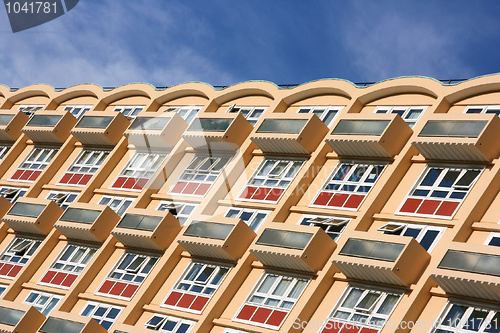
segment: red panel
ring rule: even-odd
[[[441,203],[443,201],[429,200],[424,200],[424,201],[420,207],[417,211],[418,214],[433,214]]]
[[[354,323],[346,323],[343,327],[340,333],[357,333],[360,329],[361,328],[358,324]]]
[[[0,270],[0,275],[7,275],[8,272],[12,269],[13,265],[11,264],[4,264],[2,268]]]
[[[16,179],[14,180],[20,179],[21,175],[23,174],[24,170],[17,170],[11,177],[11,179]]]
[[[28,180],[33,173],[33,171],[27,170],[25,170],[22,175],[21,175],[19,179],[22,180]]]
[[[142,190],[149,180],[150,179],[144,178],[139,178],[137,182],[133,188],[135,189]]]
[[[6,275],[10,277],[15,277],[19,272],[22,268],[24,266],[14,265],[10,272]]]
[[[275,310],[271,315],[267,321],[266,324],[274,326],[280,326],[287,315],[288,313],[283,311],[279,311]]]
[[[70,179],[73,175],[73,173],[67,173],[61,178],[60,183],[64,183],[64,184],[68,183]]]
[[[69,182],[69,184],[75,185],[78,184],[78,183],[84,175],[82,174],[75,174]]]
[[[121,296],[128,298],[131,298],[134,294],[135,292],[138,288],[138,286],[136,285],[129,284],[122,293]]]
[[[67,276],[69,274],[65,273],[58,272],[54,278],[53,279],[51,283],[57,285],[61,285],[63,281]]]
[[[253,197],[252,195],[252,199],[257,200],[264,200],[268,194],[272,189],[270,188],[261,187],[256,190],[258,191],[255,191]]]
[[[44,276],[41,281],[41,282],[46,283],[50,283],[50,282],[55,275],[57,273],[53,271],[48,271]]]
[[[441,205],[436,213],[436,215],[445,216],[452,216],[459,205],[459,203],[457,202],[452,202],[444,201]]]
[[[37,179],[38,177],[42,172],[43,171],[34,171],[31,176],[30,176],[28,180],[33,181]]]
[[[108,294],[118,296],[120,296],[124,290],[127,286],[127,284],[125,283],[120,282],[116,282],[116,283],[113,287],[108,293]]]
[[[124,184],[127,179],[126,177],[118,177],[114,184],[113,183],[112,187],[117,188],[121,188],[123,184]]]
[[[190,308],[191,305],[196,297],[196,296],[189,294],[184,294],[180,300],[177,305],[179,307],[186,308]]]
[[[272,189],[266,199],[266,201],[278,201],[284,191],[284,189],[278,189],[274,188],[276,189]]]
[[[252,197],[253,195],[258,189],[257,187],[247,186],[240,196],[240,198],[244,199],[248,199]]]
[[[85,174],[78,183],[78,185],[85,185],[89,182],[93,175],[87,174]]]
[[[339,207],[343,207],[344,204],[349,196],[348,194],[340,193],[336,193],[331,200],[328,205],[329,206]]]
[[[343,323],[331,321],[329,321],[325,326],[321,333],[335,333],[339,332],[343,325]]]
[[[199,185],[199,183],[194,182],[189,182],[182,192],[184,194],[193,194],[198,187]]]
[[[321,192],[316,199],[313,204],[315,205],[319,205],[326,206],[334,194],[333,193],[325,192]]]
[[[136,178],[130,177],[125,182],[121,187],[122,188],[128,189],[132,189],[134,186],[136,182]]]
[[[106,280],[98,291],[98,292],[103,293],[109,293],[109,292],[114,285],[116,283],[113,281]]]
[[[370,328],[365,327],[363,328],[362,329],[360,333],[377,333],[378,331],[378,330]]]
[[[344,207],[349,208],[353,208],[357,209],[365,197],[364,195],[357,195],[353,194],[352,196],[351,194],[344,206]]]
[[[272,311],[271,309],[265,308],[258,308],[254,315],[251,319],[251,321],[261,323],[265,323],[269,317]]]
[[[174,193],[182,193],[182,192],[184,188],[188,183],[186,182],[177,182],[177,184],[172,188],[171,192]]]
[[[236,318],[244,320],[249,320],[257,309],[257,307],[248,305],[245,305],[241,310]]]
[[[207,193],[211,186],[211,184],[200,184],[198,188],[194,193],[196,195],[205,195]]]
[[[406,200],[406,201],[403,205],[400,210],[400,212],[411,213],[415,213],[415,212],[423,200],[421,199],[414,199],[410,198]]]
[[[201,311],[205,306],[209,300],[209,298],[205,297],[198,296],[191,306],[190,309],[198,311]]]
[[[183,295],[183,293],[175,292],[171,292],[171,293],[165,301],[164,304],[174,306],[176,305],[178,301]]]
[[[62,286],[66,287],[70,287],[76,279],[77,279],[78,275],[70,274],[69,273],[64,281],[63,280]]]

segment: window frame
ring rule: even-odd
[[[122,169],[116,178],[114,179],[109,188],[117,190],[139,192],[143,190],[155,174],[160,168],[167,157],[169,153],[152,151],[144,151],[136,150]],[[135,179],[134,185],[131,187],[135,187],[141,179],[148,180],[139,189],[122,187],[127,183],[129,179]],[[125,178],[120,187],[116,187],[114,186],[120,178]],[[134,164],[138,162],[139,159],[140,165],[135,167]],[[149,160],[151,156],[153,156],[153,160]]]
[[[55,148],[54,147],[38,146],[33,146],[27,155],[19,165],[9,179],[11,181],[20,182],[33,183],[38,177],[48,166],[54,158],[59,151],[59,147]],[[28,171],[32,172],[28,179],[19,179],[23,173]],[[34,173],[39,172],[34,180],[29,180]],[[22,171],[18,179],[12,178],[20,171]],[[47,152],[46,156],[40,161],[37,159],[44,155],[45,150]],[[23,166],[27,164],[31,165],[28,168]],[[37,165],[37,167],[33,169],[33,165]]]
[[[99,200],[98,204],[105,205],[109,207],[111,209],[121,217],[123,217],[123,216],[130,207],[135,201],[138,198],[134,198],[123,196],[119,196],[103,195]],[[114,210],[111,204],[116,201],[119,201],[119,203]],[[120,214],[120,210],[125,206],[126,206],[125,210]],[[105,200],[106,200],[108,199],[110,200],[106,203],[101,202]],[[129,205],[125,205],[128,201]]]
[[[18,111],[22,111],[24,113],[30,118],[34,115],[35,112],[41,110],[45,108],[45,105],[43,104],[23,104],[18,106]],[[26,112],[25,109],[28,109]]]
[[[111,153],[111,150],[101,149],[92,149],[84,148],[77,156],[58,181],[57,184],[67,186],[74,186],[85,187],[91,179],[99,170]],[[76,184],[69,183],[69,180],[77,174],[82,174],[83,178],[88,175],[90,176],[85,184],[79,184],[80,179]],[[62,181],[67,174],[74,174],[68,180],[68,182],[63,183]],[[97,155],[94,160],[93,163],[89,164],[88,161]],[[87,154],[88,154],[83,162],[80,160]],[[79,169],[76,171],[72,169]],[[86,169],[90,170],[82,171]],[[93,168],[95,170],[92,172]]]
[[[170,106],[163,110],[162,112],[174,112],[178,114],[189,124],[193,124],[192,123],[198,114],[203,108],[203,106],[191,105],[193,106]],[[185,110],[185,115],[181,115]]]
[[[439,314],[438,319],[430,332],[435,333],[440,330],[452,333],[459,333],[472,332],[481,333],[485,332],[485,328],[490,324],[492,319],[495,320],[495,314],[500,315],[500,309],[495,309],[495,307],[485,306],[486,304],[482,303],[482,304],[477,303],[454,298],[450,298]],[[443,325],[446,318],[454,306],[462,306],[467,308],[457,324],[461,328]],[[468,327],[471,314],[474,310],[478,310],[482,312],[487,312],[485,319],[481,321],[479,329],[477,331],[464,329],[464,325]],[[500,325],[497,321],[496,325]]]
[[[240,113],[251,125],[255,127],[258,121],[262,118],[266,111],[267,111],[268,107],[256,106],[239,106],[235,104],[233,104],[227,108],[226,113]],[[258,116],[254,116],[254,112],[261,110],[263,111]]]
[[[23,267],[27,264],[36,251],[40,246],[43,240],[40,239],[16,235],[9,243],[2,253],[0,255],[0,263],[2,268],[6,264]],[[20,245],[26,241],[32,242],[17,251],[13,251],[13,248]],[[16,276],[0,275],[4,278],[9,279],[14,279]],[[20,258],[16,261],[13,261],[12,258],[16,256]],[[4,256],[11,256],[8,260],[4,260]],[[16,253],[24,251],[22,255]],[[13,270],[11,269],[9,273]],[[17,275],[17,271],[15,274]]]
[[[499,245],[494,245],[490,244],[493,238],[498,238],[500,241],[500,232],[490,232],[487,238],[484,243],[484,245],[497,246]]]
[[[297,113],[307,114],[312,113],[317,115],[324,124],[328,127],[330,127],[337,118],[344,108],[346,106],[335,106],[331,105],[327,106],[316,105],[312,106],[300,106],[297,111]],[[335,113],[333,117],[329,122],[330,123],[324,123],[327,118],[328,114],[333,111],[335,112]],[[316,112],[319,109],[324,109],[320,115]],[[307,112],[300,112],[304,110],[305,109],[309,109],[309,111]]]
[[[48,316],[62,299],[64,297],[61,295],[34,290],[31,290],[31,291],[22,303],[30,305],[34,307],[41,313],[45,316],[48,317]],[[33,301],[29,302],[27,301],[32,294],[38,294]],[[46,298],[45,303],[40,306],[37,302],[42,298]],[[57,300],[50,310],[46,312],[51,304],[52,300]]]
[[[188,325],[188,329],[183,332],[189,333],[196,323],[195,321],[185,319],[173,316],[154,313],[152,317],[145,323],[145,328],[151,330],[168,333],[176,333],[182,325]],[[173,329],[168,331],[161,328],[164,324],[166,324],[169,320],[176,323]],[[156,317],[162,319],[155,325],[149,323]]]
[[[185,202],[171,201],[162,200],[157,207],[156,210],[162,211],[166,211],[168,210],[171,214],[175,216],[177,220],[182,224],[180,225],[185,225],[186,223],[192,215],[193,213],[197,208],[199,204]],[[166,209],[160,209],[164,205],[171,205],[176,206]],[[185,211],[187,207],[191,207],[191,212],[188,214],[184,214],[184,210]],[[176,211],[176,214],[172,213],[172,210]]]
[[[28,188],[17,187],[5,186],[1,186],[0,189],[0,196],[2,196],[7,199],[10,203],[14,204],[16,202],[18,198],[22,197],[27,193],[28,189]],[[13,197],[11,198],[7,198],[2,191],[4,191],[5,189],[5,192],[12,191],[10,194],[14,193]]]
[[[495,112],[487,112],[491,109],[499,110],[498,111],[500,114],[500,105],[496,105],[492,104],[493,105],[467,105],[463,113],[466,114],[495,114],[500,115]],[[478,113],[468,112],[471,109],[481,109],[481,112]]]
[[[115,105],[113,109],[114,112],[120,112],[130,120],[132,120],[136,118],[138,114],[139,113],[145,110],[146,106],[147,105]],[[125,114],[125,110],[126,112],[127,110],[131,110],[130,111]]]
[[[239,207],[232,206],[234,207],[229,207],[224,216],[226,217],[237,218],[242,219],[253,231],[257,232],[262,226],[271,213],[273,211],[269,210],[256,209]],[[260,214],[264,215],[261,221],[257,224],[255,228],[251,226],[255,220]],[[244,214],[251,214],[249,218],[246,220],[241,217]],[[232,211],[237,211],[236,216],[231,216],[228,214]]]
[[[335,216],[331,216],[311,214],[303,214],[300,218],[298,225],[309,225],[319,227],[324,230],[326,234],[328,234],[336,243],[342,235],[349,224],[352,220],[352,218],[341,217]],[[320,222],[308,222],[310,221],[305,219],[315,219],[317,218],[324,218],[328,220]],[[341,231],[333,231],[329,230],[331,226],[342,226]],[[335,224],[332,222],[336,220],[342,220]],[[335,238],[331,236],[335,234]],[[321,227],[325,225],[325,228]]]
[[[12,146],[7,144],[0,144],[0,160],[2,160],[9,151]]]
[[[52,190],[48,192],[46,199],[51,200],[61,207],[64,211],[70,204],[76,200],[76,198],[81,194],[77,192],[58,191]],[[53,198],[58,197],[57,200]]]
[[[437,231],[438,233],[427,250],[428,253],[431,253],[443,235],[447,228],[445,227],[436,226],[423,224],[410,223],[398,222],[394,222],[390,221],[381,227],[376,229],[386,234],[389,234],[406,237],[411,237],[415,239],[419,244],[425,236],[428,231]],[[418,236],[416,237],[404,235],[405,230],[410,229],[420,229]],[[390,225],[398,226],[398,229],[388,230],[387,226]],[[395,232],[401,230],[401,232],[396,234]],[[382,228],[386,227],[385,230]]]
[[[94,106],[92,105],[64,105],[64,107],[63,111],[66,111],[72,114],[75,118],[79,120],[85,113],[91,110]],[[79,111],[75,112],[74,113],[75,109],[79,109]]]
[[[113,304],[104,303],[93,301],[87,301],[87,302],[80,313],[80,315],[86,316],[92,318],[98,322],[102,326],[107,329],[113,325],[121,314],[125,308],[121,306],[117,306]],[[101,324],[107,317],[104,317],[109,314],[113,310],[118,310],[116,317],[112,320],[106,320],[111,323],[108,328],[107,328]],[[107,309],[102,316],[94,316],[96,311],[100,308]],[[89,311],[91,312],[87,315],[84,314],[89,306],[93,306],[95,307]]]
[[[398,111],[403,111],[403,115],[400,115],[403,120],[407,123],[410,128],[413,128],[421,118],[429,106],[415,106],[411,105],[413,106],[377,106],[374,111],[374,113],[379,114],[400,114],[396,112],[393,112],[397,109],[401,109]],[[417,118],[413,119],[407,119],[408,114],[410,114],[413,109],[422,109],[422,110]],[[381,111],[386,111],[384,112],[379,112]],[[412,123],[413,125],[409,124]]]

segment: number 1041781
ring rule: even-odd
[[[55,14],[57,7],[57,2],[44,2],[41,1],[37,2],[6,2],[5,4],[8,14],[12,13],[16,14],[20,13],[39,14]]]

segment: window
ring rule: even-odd
[[[257,231],[261,226],[270,213],[270,211],[266,210],[245,209],[241,208],[231,207],[226,213],[225,217],[237,218],[241,219],[255,231]]]
[[[70,112],[70,113],[78,119],[79,119],[88,111],[90,111],[93,106],[91,105],[67,105],[64,107],[64,111]]]
[[[47,166],[53,158],[58,151],[58,149],[54,148],[49,148],[33,147],[26,158],[17,169],[11,177],[11,180],[24,181],[31,182],[37,179],[37,178]]]
[[[12,147],[9,145],[0,145],[0,160],[4,158],[4,157],[10,149]]]
[[[26,194],[27,190],[26,188],[7,187],[4,186],[0,188],[0,195],[6,198],[9,202],[14,203],[16,202],[18,198],[23,196]]]
[[[170,191],[171,194],[179,194],[200,196],[204,196],[218,177],[227,163],[228,163],[231,157],[229,156],[210,156],[196,155],[191,161]]]
[[[422,225],[412,224],[408,224],[394,223],[392,222],[385,225],[377,230],[382,231],[386,234],[390,234],[406,236],[415,238],[426,250],[430,253],[439,240],[446,228],[442,227],[438,227]]]
[[[464,113],[471,114],[491,114],[491,113],[495,114],[500,115],[500,105],[493,105],[475,106],[477,105],[472,106],[468,105],[470,106],[467,106],[464,112]]]
[[[51,266],[47,272],[40,281],[41,284],[47,284],[64,288],[69,288],[77,278],[92,258],[97,250],[96,248],[72,244],[68,244],[62,251],[58,258]]]
[[[380,164],[348,162],[339,162],[331,177],[326,183],[313,202],[310,206],[325,206],[338,209],[357,210],[376,182],[385,168],[386,164]]]
[[[359,328],[366,327],[376,332],[381,329],[393,311],[403,294],[395,291],[370,289],[359,286],[349,286],[344,294],[333,310],[326,327],[336,327],[339,331],[344,324],[352,326],[356,324],[356,332]]]
[[[74,185],[85,186],[103,163],[106,158],[109,155],[110,151],[95,150],[83,150],[77,157],[73,163],[59,181],[59,184],[70,185]]]
[[[63,297],[58,295],[48,293],[44,293],[37,291],[32,291],[27,297],[23,303],[31,305],[41,312],[44,316],[48,316],[50,313]]]
[[[441,218],[450,218],[454,215],[461,203],[469,192],[484,168],[476,167],[469,168],[463,167],[428,166],[414,187],[407,196],[400,208],[398,213],[406,215],[412,215]]]
[[[18,109],[18,110],[23,112],[24,113],[29,117],[32,117],[35,112],[44,108],[44,105],[20,105]]]
[[[304,225],[309,225],[319,227],[325,231],[334,241],[337,241],[345,229],[347,225],[351,220],[350,218],[335,217],[325,216],[307,215],[303,215],[299,223],[299,224]]]
[[[132,198],[125,197],[111,196],[103,196],[100,200],[98,204],[110,206],[109,207],[120,216],[123,216],[126,211],[133,202],[136,199]]]
[[[164,211],[168,211],[177,218],[178,221],[183,225],[184,225],[198,205],[196,204],[177,202],[166,201],[162,201],[156,210]]]
[[[79,194],[74,192],[66,192],[54,191],[50,191],[47,197],[47,199],[49,199],[53,201],[61,207],[62,209],[66,210],[67,207],[68,209],[69,204],[75,200]]]
[[[409,125],[412,129],[427,108],[427,106],[378,106],[375,111],[375,113],[394,113],[399,114],[408,125]]]
[[[484,305],[478,306],[467,305],[454,302],[450,302],[446,306],[438,321],[435,329],[432,333],[448,333],[471,332],[479,332],[496,333],[500,331],[500,313],[495,309],[484,308]]]
[[[193,120],[194,120],[196,116],[202,108],[201,106],[171,106],[173,107],[169,107],[166,109],[162,111],[165,112],[175,112],[179,114],[188,124],[191,124]]]
[[[144,325],[148,329],[158,331],[164,333],[188,333],[195,324],[195,322],[188,320],[175,317],[171,316],[167,316],[158,314],[154,314],[153,317]]]
[[[308,107],[300,107],[298,111],[298,113],[313,113],[317,115],[328,127],[332,124],[334,120],[343,108],[343,106],[310,106]]]
[[[259,326],[275,328],[281,326],[284,320],[295,304],[309,282],[309,278],[301,278],[270,273],[264,273],[256,288],[251,293],[239,311],[235,318],[236,321],[248,322],[255,325]]]
[[[135,152],[130,160],[120,174],[111,187],[117,189],[138,190],[138,191],[142,190],[167,156],[167,154]]]
[[[123,254],[119,262],[104,281],[95,294],[104,294],[111,297],[126,299],[130,299],[135,293],[149,273],[157,261],[158,257],[136,254],[126,252],[128,253]]]
[[[0,276],[7,278],[13,279],[28,261],[37,249],[41,243],[41,240],[34,239],[21,237],[16,236],[10,243],[0,257]]]
[[[190,312],[201,313],[206,305],[209,301],[230,270],[230,266],[224,266],[199,262],[192,262],[183,273],[183,275],[171,291],[165,300],[163,305],[168,307],[179,308]]]
[[[488,237],[485,243],[487,245],[496,246],[500,246],[500,233],[494,232],[492,232]]]
[[[112,325],[123,310],[123,307],[102,303],[88,301],[84,309],[81,313],[81,315],[93,318],[103,327],[108,330]]]
[[[267,107],[257,107],[245,106],[241,106],[231,105],[227,110],[228,113],[240,113],[254,126],[258,121],[267,109]]]
[[[8,285],[6,285],[0,284],[0,296],[3,294],[8,287]]]
[[[261,163],[256,171],[248,182],[247,185],[239,196],[239,200],[265,201],[276,202],[279,200],[294,178],[304,163],[304,160],[294,160],[274,159],[266,158]]]
[[[139,113],[144,110],[145,106],[116,106],[113,111],[121,113],[129,118],[129,120],[134,119],[137,115]]]

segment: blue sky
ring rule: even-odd
[[[20,87],[37,83],[47,83],[57,87],[65,87],[80,83],[95,83],[104,86],[116,86],[133,82],[147,82],[157,86],[168,86],[189,81],[201,81],[216,85],[229,85],[246,80],[267,80],[280,84],[295,84],[323,78],[340,78],[355,82],[378,81],[400,76],[419,75],[443,79],[468,78],[500,72],[500,24],[496,21],[500,10],[500,1],[448,1],[406,1],[364,0],[336,1],[261,0],[243,1],[235,0],[191,1],[159,0],[81,0],[73,10],[49,23],[15,34],[11,32],[4,7],[0,9],[0,82],[11,87]]]

